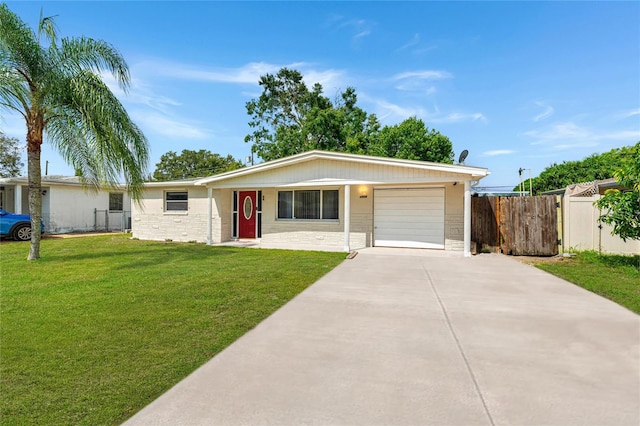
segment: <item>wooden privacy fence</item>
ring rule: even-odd
[[[556,196],[552,195],[531,197],[472,197],[472,220],[471,239],[478,248],[488,249],[512,255],[532,255],[549,256],[558,254],[558,207]]]

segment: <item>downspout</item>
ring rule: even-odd
[[[464,184],[464,247],[464,257],[471,257],[471,182],[465,179]]]
[[[207,206],[207,234],[206,245],[212,245],[212,212],[213,214],[212,207],[212,189],[209,185],[207,188],[208,203]]]
[[[344,196],[345,200],[344,205],[344,252],[350,252],[350,185],[345,185],[344,190]]]

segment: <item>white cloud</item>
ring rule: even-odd
[[[363,19],[348,19],[339,15],[331,15],[327,20],[327,26],[339,29],[343,29],[353,32],[352,41],[356,41],[372,34],[372,29],[375,25],[374,21],[370,21]]]
[[[545,109],[544,110],[544,111],[533,117],[533,122],[538,122],[548,118],[553,115],[555,111],[554,108],[542,102],[536,102],[535,104],[540,107]]]
[[[486,151],[481,154],[481,156],[486,156],[490,157],[492,156],[507,155],[515,153],[515,151],[513,150],[489,150],[491,151]]]
[[[399,51],[407,49],[414,46],[418,45],[420,41],[420,37],[419,34],[416,33],[410,41],[406,43],[398,49]]]
[[[446,71],[436,70],[423,70],[419,71],[404,72],[395,75],[390,78],[391,81],[396,82],[395,89],[401,91],[421,93],[428,95],[435,93],[437,89],[431,82],[446,79],[453,78],[452,74]]]
[[[626,130],[613,130],[599,131],[580,126],[572,122],[557,123],[542,130],[535,130],[524,132],[523,135],[534,139],[530,145],[543,145],[558,150],[564,150],[576,148],[597,146],[603,142],[610,141],[616,141],[634,143],[640,138],[640,129]]]
[[[413,116],[422,116],[427,112],[422,108],[409,108],[394,104],[384,100],[374,100],[376,108],[376,114],[383,120],[387,118],[392,119],[392,123],[398,122]]]
[[[395,50],[398,52],[409,50],[412,54],[416,55],[420,55],[429,51],[438,48],[434,45],[428,45],[421,42],[420,35],[416,33],[411,40],[406,43],[397,49]]]
[[[455,112],[444,115],[431,117],[429,121],[436,123],[454,123],[472,121],[472,122],[477,121],[487,122],[486,117],[481,113],[465,113]]]
[[[616,118],[619,119],[624,119],[639,115],[640,115],[640,108],[630,110],[626,111],[616,114]]]
[[[132,77],[130,87],[126,93],[125,93],[111,74],[103,73],[101,77],[103,81],[116,96],[124,103],[145,105],[156,110],[166,112],[172,107],[176,107],[182,104],[166,96],[155,93],[149,84],[137,77]]]
[[[375,112],[382,120],[392,124],[396,124],[410,117],[415,116],[422,119],[428,125],[432,124],[471,122],[476,121],[487,122],[486,118],[482,113],[452,112],[443,112],[434,104],[432,112],[420,106],[403,106],[380,99],[364,98],[375,105]]]
[[[299,62],[284,64],[274,64],[263,62],[252,62],[240,67],[207,69],[188,64],[172,63],[161,61],[149,61],[138,65],[143,74],[168,77],[191,81],[201,81],[215,83],[222,83],[250,85],[258,86],[261,76],[268,74],[275,74],[282,68],[296,69],[303,75],[305,83],[310,86],[318,82],[325,87],[336,87],[341,88],[345,86],[344,77],[344,72],[333,69],[315,69],[311,63]]]
[[[345,78],[345,74],[341,71],[330,69],[321,71],[307,68],[300,70],[304,77],[305,84],[310,88],[316,83],[320,83],[325,91],[325,95],[331,97],[332,93],[331,92],[336,89],[344,90],[348,85]]]
[[[263,62],[253,62],[237,68],[231,68],[203,69],[192,65],[173,63],[164,63],[147,63],[143,66],[150,67],[158,74],[186,80],[226,83],[255,84],[257,85],[261,76],[268,73],[277,73],[283,66],[274,64],[270,64]],[[303,64],[295,63],[286,66],[294,68]]]
[[[354,40],[355,39],[361,38],[367,36],[371,34],[371,31],[369,30],[366,30],[362,31],[353,36]]]
[[[444,79],[453,78],[452,74],[446,71],[438,70],[422,70],[420,71],[416,71],[406,72],[394,75],[391,79],[396,81],[399,80],[411,79],[424,80],[440,80]]]
[[[524,132],[523,135],[537,139],[532,145],[542,144],[554,141],[569,139],[584,138],[591,137],[591,133],[585,129],[582,128],[571,122],[564,123],[558,123],[545,130],[536,130]]]
[[[205,139],[210,137],[207,131],[201,129],[196,126],[164,115],[153,113],[148,113],[148,111],[137,111],[131,113],[132,117],[143,129],[147,133],[154,133],[169,137],[178,137],[183,140],[194,139]]]

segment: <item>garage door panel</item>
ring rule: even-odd
[[[423,205],[421,209],[419,206],[406,206],[402,204],[398,204],[390,208],[378,209],[378,214],[394,215],[407,214],[433,214],[443,216],[442,210],[442,206],[427,205]]]
[[[444,215],[439,215],[413,214],[403,214],[396,212],[391,213],[383,214],[378,214],[378,219],[389,220],[396,220],[404,222],[413,222],[436,223],[440,222],[444,219]]]
[[[374,246],[400,247],[433,248],[444,249],[444,188],[421,188],[419,189],[380,189],[374,190]]]
[[[408,232],[421,233],[428,232],[434,234],[442,233],[444,230],[444,226],[427,226],[423,225],[417,226],[410,223],[404,223],[392,228],[382,228],[378,226],[376,229],[378,235],[385,234],[391,234],[403,232]]]
[[[376,246],[383,247],[409,248],[415,248],[438,249],[442,249],[445,247],[441,244],[437,243],[422,242],[403,240],[380,240],[376,239]]]

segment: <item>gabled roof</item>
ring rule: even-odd
[[[346,163],[362,163],[374,165],[393,166],[436,171],[466,175],[474,179],[478,179],[486,176],[490,173],[486,168],[458,165],[392,158],[361,155],[314,150],[236,170],[196,180],[193,185],[204,185],[242,176],[258,173],[276,168],[278,168],[320,159],[342,161]]]
[[[602,180],[598,180],[587,182],[582,182],[568,185],[567,187],[542,192],[541,195],[555,195],[578,196],[591,196],[597,194],[604,194],[605,190],[613,188],[623,190],[624,188],[617,181],[615,177]]]
[[[45,175],[41,177],[41,184],[49,186],[55,185],[58,186],[67,186],[82,187],[83,185],[81,178],[77,176],[49,175]],[[0,178],[0,184],[28,184],[28,177],[24,176],[17,177]],[[118,183],[112,187],[106,187],[100,188],[106,190],[112,188],[123,189],[126,185]],[[91,186],[90,182],[87,186]]]

